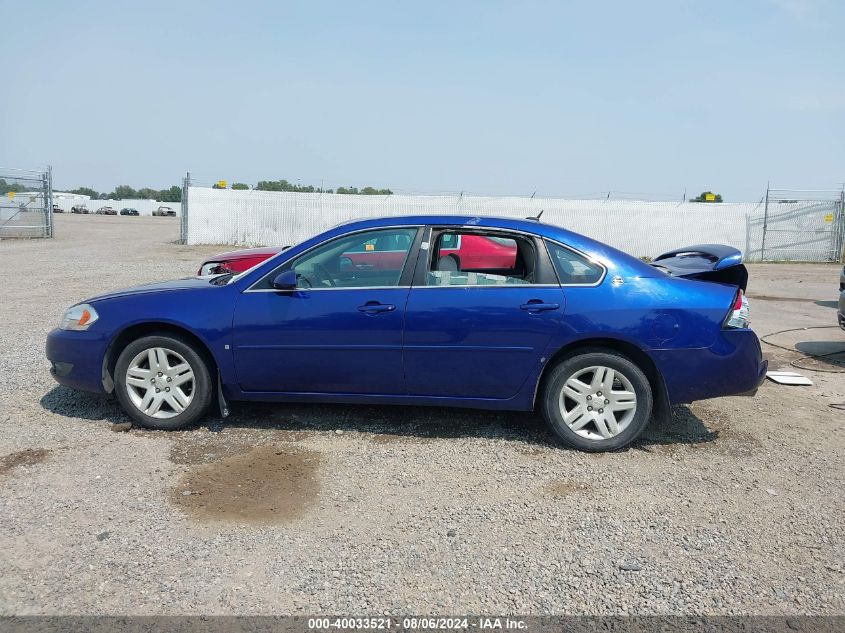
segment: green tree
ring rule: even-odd
[[[360,192],[363,195],[391,195],[393,192],[389,189],[378,189],[368,186],[363,188]]]
[[[110,194],[110,198],[115,200],[130,199],[135,199],[139,198],[138,192],[130,186],[126,185],[120,185]]]
[[[182,192],[182,188],[178,186],[174,185],[167,189],[159,191],[159,200],[163,202],[181,202]]]
[[[17,183],[7,183],[7,181],[3,179],[0,179],[0,195],[6,196],[10,192],[17,193],[32,190]]]
[[[232,190],[249,190],[249,186],[247,184],[243,183],[233,183],[231,187]]]
[[[160,196],[161,192],[157,190],[146,187],[137,190],[138,197],[141,199],[160,200]]]
[[[714,194],[710,191],[705,191],[695,198],[691,198],[690,202],[698,202],[721,203],[723,200],[721,194]]]
[[[100,194],[96,191],[91,188],[87,187],[80,187],[69,191],[69,193],[88,196],[93,200],[97,200]]]
[[[299,185],[291,183],[283,178],[277,181],[259,181],[254,189],[258,190],[284,192],[293,192],[312,193],[317,192],[320,190],[311,185]]]
[[[311,185],[301,185],[292,183],[284,179],[272,181],[259,181],[253,189],[261,191],[294,192],[312,193],[317,192],[333,193],[355,195],[390,195],[394,192],[387,188],[379,189],[368,186],[360,190],[356,187],[339,187],[335,190],[331,189],[325,189]],[[233,184],[232,189],[236,188]]]
[[[359,189],[356,187],[340,187],[336,190],[338,194],[358,195],[392,195],[393,192],[388,188],[379,189],[369,186]]]

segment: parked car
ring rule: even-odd
[[[202,263],[197,273],[201,276],[225,273],[239,273],[247,270],[284,250],[290,246],[282,248],[275,247],[242,249],[218,254]]]
[[[88,214],[89,212],[86,205],[82,204],[78,205],[72,206],[71,211],[72,214]]]
[[[840,278],[839,289],[840,293],[839,298],[837,315],[839,326],[845,331],[845,266],[843,269],[840,273]]]
[[[653,415],[669,416],[670,405],[722,396],[755,393],[768,367],[748,320],[747,275],[738,250],[720,246],[696,246],[663,255],[652,266],[596,241],[561,228],[523,220],[446,216],[365,219],[336,227],[277,254],[245,272],[149,284],[96,296],[69,308],[47,339],[46,352],[56,381],[77,389],[113,394],[138,424],[155,429],[178,429],[200,420],[214,403],[226,417],[230,401],[325,402],[451,406],[501,410],[539,410],[563,443],[588,451],[616,450],[640,436]],[[453,245],[472,236],[488,237],[516,252],[508,266],[455,266],[448,259]],[[373,265],[379,241],[388,239],[402,255],[390,265]]]
[[[52,207],[53,213],[64,213],[64,210],[57,204],[53,204]]]
[[[167,216],[176,217],[176,212],[171,207],[162,205],[152,212],[152,216]]]
[[[516,256],[516,246],[491,235],[447,235],[441,245],[441,254],[448,257],[441,265],[456,270],[463,268],[506,268],[512,265]],[[290,247],[279,247],[253,248],[221,253],[203,262],[198,271],[199,275],[219,274],[226,272],[240,273]],[[380,268],[397,265],[404,256],[404,251],[394,245],[390,239],[383,237],[361,247],[370,249],[357,253],[344,253],[345,257],[355,264],[359,264],[361,259],[365,259],[368,265],[374,268]]]
[[[124,208],[120,210],[120,215],[125,216],[137,216],[140,214],[139,213],[136,209],[132,208]]]
[[[117,215],[117,211],[113,207],[109,206],[104,206],[97,209],[96,214],[101,215]]]

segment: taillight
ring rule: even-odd
[[[749,317],[750,313],[748,301],[744,295],[742,289],[738,289],[737,293],[734,300],[731,311],[727,316],[724,327],[731,328],[745,328],[749,327],[750,321]]]

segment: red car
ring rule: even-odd
[[[231,272],[232,273],[240,273],[262,262],[284,249],[279,247],[265,247],[261,248],[253,248],[221,253],[203,262],[197,274],[201,276]]]
[[[453,270],[476,270],[507,269],[514,266],[517,250],[516,244],[511,239],[488,236],[445,234],[441,236],[440,252],[441,260],[446,257],[454,261],[449,267],[454,266]],[[396,267],[398,259],[403,259],[407,249],[390,241],[399,237],[390,235],[365,242],[341,255],[341,265],[353,265],[360,268],[375,269]],[[263,247],[221,253],[203,262],[197,274],[201,276],[225,273],[240,273],[266,260],[289,247]]]
[[[517,250],[515,242],[511,239],[476,235],[444,234],[441,238],[439,251],[441,258],[447,256],[455,260],[455,270],[507,269],[514,267]]]

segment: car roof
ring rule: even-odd
[[[545,234],[544,229],[549,229],[553,232],[562,229],[533,220],[508,217],[433,214],[423,215],[393,216],[355,220],[343,223],[334,228],[351,229],[390,226],[425,225],[450,226],[472,228],[500,228],[520,230],[538,234]]]
[[[429,225],[449,227],[459,227],[468,229],[477,228],[496,228],[522,231],[542,236],[576,246],[576,243],[592,247],[601,247],[610,248],[605,245],[580,234],[573,232],[561,227],[534,220],[509,217],[431,214],[426,215],[394,216],[356,220],[339,225],[331,231],[345,232],[351,230],[382,227],[416,225]]]
[[[626,267],[630,274],[653,275],[653,268],[630,255],[601,242],[562,227],[531,219],[507,217],[433,214],[425,215],[394,216],[356,220],[342,224],[323,234],[323,237],[336,236],[349,231],[371,228],[416,225],[429,225],[449,227],[474,228],[494,228],[521,231],[547,238],[573,248],[599,260],[608,265],[612,262]]]

